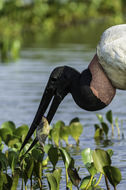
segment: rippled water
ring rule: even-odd
[[[22,50],[20,59],[17,63],[13,63],[5,65],[0,65],[1,76],[0,79],[0,123],[1,125],[4,121],[11,120],[15,122],[17,126],[25,123],[26,124],[30,125],[33,119],[39,104],[42,95],[48,79],[51,72],[55,67],[65,65],[73,67],[81,71],[85,69],[88,65],[92,58],[95,53],[95,49],[91,49],[90,47],[79,44],[60,44],[56,47],[50,48],[27,48]],[[80,140],[80,147],[70,149],[71,153],[76,160],[77,167],[80,167],[80,173],[82,178],[87,172],[82,163],[80,154],[82,149],[89,147],[93,149],[97,147],[103,147],[106,149],[112,148],[114,150],[114,154],[112,158],[113,165],[118,167],[121,171],[122,175],[122,182],[118,185],[118,189],[123,190],[126,183],[126,154],[125,150],[126,146],[126,140],[121,138],[119,139],[117,135],[117,131],[115,129],[115,134],[110,144],[106,148],[104,143],[102,144],[97,144],[94,140],[94,129],[93,125],[98,121],[94,112],[88,112],[81,109],[75,104],[70,94],[63,101],[57,111],[52,123],[54,123],[58,120],[63,120],[67,125],[71,119],[75,117],[79,117],[81,122],[84,126],[83,133]],[[126,91],[117,91],[117,95],[109,106],[103,110],[99,112],[104,115],[107,110],[112,109],[114,117],[118,116],[120,120],[123,120],[123,131],[125,137],[126,131],[126,123],[125,119],[126,105]],[[61,184],[61,189],[65,189],[65,182],[63,178]],[[105,188],[103,179],[100,185]],[[58,166],[63,167],[63,163],[59,162]],[[71,138],[69,143],[73,144],[74,143]]]

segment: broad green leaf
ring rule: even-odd
[[[79,189],[85,189],[89,183],[90,179],[91,181],[91,176],[87,176],[83,178],[80,185]],[[91,184],[92,185],[95,183],[96,179],[94,177]],[[89,187],[90,187],[90,186],[89,185]]]
[[[68,139],[70,134],[70,130],[68,126],[61,126],[60,131],[60,138],[64,140],[68,146]]]
[[[54,178],[55,177],[57,184],[57,190],[59,190],[60,183],[62,170],[63,169],[60,168],[56,169],[53,173]]]
[[[5,144],[7,144],[9,140],[10,140],[13,135],[12,130],[9,128],[4,128],[0,129],[0,137],[3,139],[1,140],[5,142]]]
[[[26,173],[28,179],[30,179],[33,171],[34,166],[34,162],[33,158],[30,158],[28,163],[27,164],[25,169]]]
[[[49,187],[50,190],[59,190],[59,188],[61,176],[62,169],[60,168],[57,169],[53,171],[55,172],[46,175],[48,181]]]
[[[44,147],[44,151],[47,155],[49,150],[49,149],[54,146],[51,144],[46,144]]]
[[[101,114],[96,114],[97,117],[101,124],[101,122],[104,122],[103,117]]]
[[[70,164],[72,159],[70,155],[65,149],[61,148],[59,148],[63,161],[66,168],[68,168]]]
[[[106,166],[102,169],[104,169],[104,172],[106,176],[109,180],[109,182],[114,186],[112,187],[116,187],[120,182],[122,178],[120,170],[118,168],[110,166]]]
[[[97,170],[98,171],[104,174],[104,172],[103,167],[106,166],[110,166],[111,164],[111,160],[109,155],[108,152],[100,149],[95,149],[93,152],[92,156],[93,156],[94,165]]]
[[[7,183],[6,173],[5,175],[1,170],[0,173],[0,190],[1,190],[5,189],[3,187],[5,183]]]
[[[35,160],[34,165],[33,171],[35,174],[35,176],[39,178],[40,180],[42,176],[42,163],[40,162],[36,162]]]
[[[58,121],[54,126],[52,130],[51,131],[52,138],[54,142],[56,145],[57,146],[59,146],[60,134],[60,130],[61,126],[65,126],[64,122],[60,121]]]
[[[78,117],[76,117],[72,119],[69,124],[70,125],[73,123],[77,122],[81,122],[80,121]]]
[[[81,122],[75,122],[71,124],[70,127],[70,135],[75,139],[76,143],[78,143],[80,135],[81,135],[83,131],[83,126],[79,123]]]
[[[54,176],[52,175],[54,174],[47,174],[46,176],[48,181],[49,187],[50,190],[60,190],[56,188],[58,188],[58,186],[57,182]]]
[[[10,138],[12,139],[8,141],[8,146],[12,148],[15,147],[17,147],[17,143],[19,143],[19,139],[17,138]],[[20,143],[20,145],[21,145],[21,144]],[[20,147],[19,146],[19,148],[20,148]]]
[[[84,164],[86,165],[88,163],[92,163],[93,161],[92,155],[93,151],[89,148],[84,149],[81,153],[82,159]]]
[[[101,123],[101,124],[104,132],[107,137],[108,134],[109,128],[107,124],[104,122]]]
[[[9,129],[7,128],[11,129],[12,133],[14,132],[16,127],[14,123],[11,121],[6,121],[8,122],[4,122],[1,126],[1,128],[6,128]]]
[[[72,186],[73,186],[71,181],[70,180],[67,184],[67,188],[70,190],[72,190]]]
[[[48,155],[49,159],[55,169],[55,167],[58,161],[58,149],[55,147],[51,147],[48,152]]]
[[[68,168],[68,174],[71,181],[73,185],[76,185],[74,186],[78,187],[81,180],[81,178],[80,178],[76,169],[69,167]]]
[[[109,124],[113,124],[113,120],[112,111],[110,109],[106,114],[106,119],[111,123]]]
[[[38,162],[42,162],[43,161],[44,153],[42,153],[42,151],[38,149],[34,148],[32,151],[32,155],[34,160]]]
[[[28,133],[29,127],[27,125],[23,125],[21,126],[15,129],[17,130],[14,131],[14,135],[20,138],[21,138],[27,135],[27,131]]]

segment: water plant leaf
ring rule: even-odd
[[[100,114],[96,114],[97,117],[100,122],[100,123],[104,122],[103,116]]]
[[[88,176],[84,177],[81,181],[81,183],[79,189],[85,189],[88,185],[91,179],[91,176]],[[96,180],[94,177],[93,179],[90,186],[89,185],[89,189],[91,185],[92,186],[94,183],[95,185]]]
[[[106,114],[106,119],[111,123],[109,124],[113,124],[113,120],[112,111],[110,109]]]
[[[103,169],[105,174],[109,180],[109,182],[113,185],[114,189],[120,182],[122,178],[120,170],[118,168],[110,166],[105,166]]]
[[[19,149],[21,147],[21,144],[18,138],[11,138],[11,140],[8,141],[8,144],[7,144],[9,147],[13,148],[13,147],[17,147],[18,148],[18,146],[19,146]],[[17,146],[17,145],[19,145]],[[19,143],[19,144],[18,144]]]
[[[49,187],[50,190],[59,190],[60,181],[61,177],[61,172],[63,171],[59,168],[55,170],[52,174],[50,173],[46,175],[48,181]]]
[[[61,154],[65,167],[65,168],[69,169],[68,168],[70,164],[72,159],[69,153],[63,148],[59,148]]]
[[[29,127],[27,125],[23,125],[21,126],[15,129],[17,130],[14,131],[14,135],[20,138],[21,138],[22,142],[23,142],[23,141],[26,136],[29,129]]]
[[[97,128],[95,132],[94,138],[97,139],[97,138],[100,139],[98,138],[102,139],[103,137],[104,132],[102,128]]]
[[[7,128],[11,129],[12,133],[15,131],[16,127],[14,123],[15,122],[9,121],[5,121],[7,122],[2,123],[1,128],[5,128],[9,129]]]
[[[54,126],[51,131],[51,135],[53,140],[57,147],[58,145],[59,147],[60,134],[60,130],[61,126],[65,126],[65,123],[62,121],[58,121]]]
[[[71,123],[70,128],[70,134],[75,140],[78,145],[80,135],[81,135],[83,131],[83,126],[79,123],[81,122],[73,122],[75,123]]]
[[[104,122],[102,122],[101,125],[104,132],[106,136],[107,137],[109,129],[108,125]]]
[[[82,159],[84,164],[86,165],[88,163],[92,163],[93,161],[92,155],[93,151],[89,148],[84,149],[81,153]]]
[[[33,159],[37,162],[42,162],[43,160],[44,154],[41,150],[34,148],[32,151],[32,155]]]
[[[64,140],[68,146],[68,140],[70,132],[70,130],[68,126],[61,126],[60,129],[60,138]]]
[[[1,128],[0,131],[0,135],[2,139],[2,141],[4,141],[6,145],[8,142],[11,138],[13,134],[11,129],[9,128]]]
[[[48,155],[49,159],[53,166],[54,169],[58,161],[58,148],[55,147],[51,147],[48,152]]]
[[[68,167],[68,174],[71,181],[74,186],[78,187],[81,180],[81,179],[78,174],[77,170],[74,168]]]
[[[108,152],[101,149],[96,149],[92,152],[94,153],[92,154],[95,167],[97,170],[98,171],[104,174],[104,170],[103,167],[106,166],[110,166],[111,164],[111,160],[109,155]]]

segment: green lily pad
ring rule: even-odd
[[[78,143],[80,135],[81,135],[83,131],[83,126],[79,123],[81,122],[74,122],[73,124],[72,122],[69,128],[70,128],[70,135],[75,139],[76,143]]]
[[[7,128],[11,129],[12,133],[14,132],[16,128],[15,124],[11,121],[6,121],[8,122],[4,122],[1,126],[1,128],[6,128],[9,129]]]

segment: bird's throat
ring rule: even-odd
[[[98,60],[97,54],[96,54],[89,65],[89,69],[92,75],[92,80],[90,84],[90,87],[93,93],[97,98],[101,100],[101,102],[105,103],[106,105],[110,104],[110,103],[115,95],[116,91],[116,90],[112,85],[112,84],[108,78],[103,70],[103,69]]]

